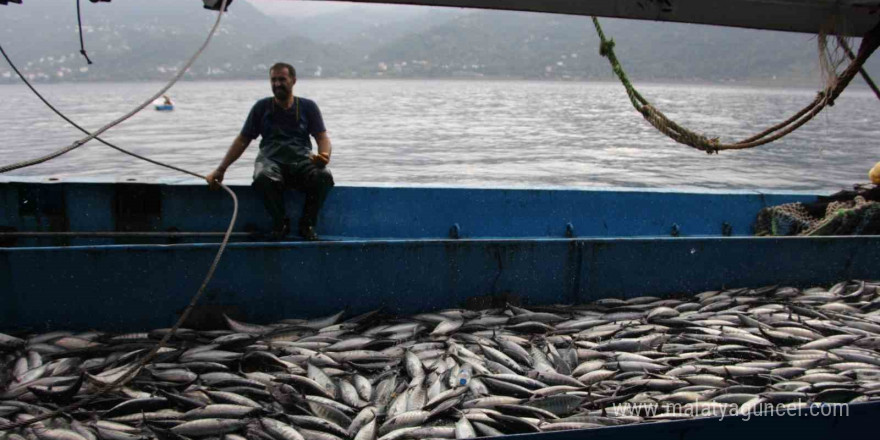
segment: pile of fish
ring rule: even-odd
[[[0,433],[0,439],[171,439],[200,438],[288,440],[372,440],[466,438],[601,427],[718,414],[748,414],[770,404],[794,408],[820,403],[852,403],[880,400],[880,282],[846,281],[827,288],[762,287],[711,291],[683,298],[604,299],[583,305],[519,307],[513,305],[485,311],[447,310],[401,318],[374,312],[348,319],[339,314],[319,320],[287,319],[271,325],[246,324],[227,318],[229,330],[211,331],[179,330],[153,361],[140,368],[132,381],[62,416]],[[170,330],[162,329],[146,333],[122,334],[57,332],[16,337],[0,333],[0,424],[20,422],[93,396],[100,388],[138,366],[138,361]]]

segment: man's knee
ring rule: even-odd
[[[262,160],[258,159],[255,163],[253,178],[253,185],[265,188],[282,183],[283,183],[283,177],[281,169],[279,165],[273,162],[266,160]]]
[[[252,185],[255,189],[261,192],[272,191],[276,190],[281,188],[281,182],[272,178],[268,173],[257,173],[254,178]]]
[[[334,187],[335,183],[332,175],[330,171],[325,168],[319,168],[318,172],[316,177],[319,185],[328,189]]]
[[[304,177],[303,182],[306,191],[318,189],[319,190],[328,190],[335,185],[332,175],[326,168],[312,167]]]

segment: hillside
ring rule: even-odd
[[[193,79],[265,78],[266,67],[279,59],[293,62],[304,77],[472,77],[554,79],[611,79],[609,64],[598,55],[598,40],[589,18],[544,14],[436,9],[401,9],[399,15],[386,7],[381,14],[366,7],[355,7],[322,15],[305,17],[268,16],[244,0],[234,3],[210,47],[187,77]],[[42,0],[0,7],[0,43],[31,79],[42,81],[160,80],[169,78],[202,42],[216,16],[195,0],[115,0],[111,3],[82,3],[86,47],[95,64],[88,67],[79,53],[75,3],[67,0]],[[817,84],[816,36],[692,25],[609,19],[602,21],[607,34],[615,39],[617,53],[632,79],[651,81],[787,81]],[[17,81],[4,64],[0,68],[0,83]],[[868,71],[877,71],[880,64],[876,56],[867,65]]]

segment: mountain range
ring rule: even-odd
[[[598,38],[589,18],[547,14],[433,8],[375,9],[363,4],[325,14],[300,17],[265,14],[272,9],[240,0],[231,6],[209,48],[186,76],[190,79],[265,79],[267,67],[277,61],[289,61],[297,67],[300,76],[349,78],[402,77],[448,78],[452,77],[521,78],[557,80],[611,79],[610,66],[598,53]],[[94,64],[88,65],[80,54],[75,2],[67,0],[34,0],[0,7],[0,44],[29,78],[39,81],[102,81],[163,80],[169,78],[202,43],[216,17],[196,0],[114,0],[109,3],[82,2],[84,44]],[[817,37],[813,35],[603,18],[604,32],[615,39],[615,51],[632,79],[655,81],[785,81],[818,85]],[[17,81],[9,67],[0,64],[0,83]],[[880,64],[876,57],[866,64],[867,71],[876,71]]]

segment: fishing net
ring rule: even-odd
[[[830,89],[835,88],[839,82],[840,76],[850,58],[847,54],[848,48],[853,46],[853,38],[846,36],[846,24],[842,16],[832,16],[821,27],[817,37],[819,56],[819,68],[822,80],[823,86]]]
[[[880,187],[858,188],[853,191],[843,191],[828,197],[822,197],[816,203],[792,203],[764,208],[758,214],[755,226],[755,235],[764,236],[790,236],[851,235],[880,235]]]

